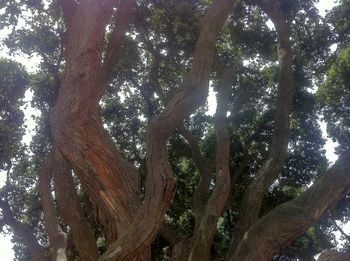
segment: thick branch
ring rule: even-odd
[[[208,92],[209,76],[212,64],[215,44],[218,35],[228,15],[232,9],[236,1],[232,0],[226,0],[222,1],[215,1],[209,9],[203,20],[199,38],[197,43],[194,57],[193,66],[187,78],[182,85],[169,102],[164,111],[153,120],[148,129],[146,139],[147,157],[147,177],[145,201],[142,208],[125,234],[122,235],[107,251],[102,257],[102,260],[129,260],[151,243],[158,232],[165,213],[169,206],[173,196],[174,186],[174,181],[170,165],[168,161],[167,148],[167,142],[170,135],[183,120],[187,116],[195,110],[204,102]]]
[[[236,226],[233,243],[230,248],[230,255],[232,255],[235,249],[245,233],[258,219],[263,199],[268,189],[274,181],[279,175],[283,167],[287,154],[288,142],[290,137],[289,118],[291,112],[295,89],[293,79],[292,56],[292,51],[291,44],[289,39],[290,35],[290,29],[285,18],[283,20],[283,14],[273,6],[264,6],[264,9],[271,18],[275,25],[277,32],[279,45],[278,49],[279,67],[279,78],[275,120],[272,142],[270,149],[268,158],[263,165],[252,182],[247,189],[244,195],[242,203],[242,212],[239,221]]]
[[[98,253],[94,234],[82,210],[80,200],[76,192],[73,179],[71,175],[71,169],[69,163],[58,150],[55,153],[55,158],[56,166],[54,174],[54,184],[58,207],[59,207],[59,211],[65,221],[71,229],[75,246],[82,260],[90,261],[97,260]]]
[[[43,261],[47,261],[50,259],[46,256],[45,251],[45,249],[39,244],[32,230],[24,224],[15,219],[15,218],[11,209],[7,201],[4,201],[0,199],[0,208],[2,209],[3,219],[5,223],[11,227],[16,235],[22,238],[30,250],[32,254],[33,260]]]
[[[343,252],[339,252],[332,250],[327,250],[323,251],[317,260],[318,261],[341,261],[350,260],[350,253]]]
[[[223,80],[218,99],[217,105],[217,109],[215,117],[215,122],[217,146],[216,157],[216,182],[213,191],[208,200],[203,217],[199,226],[195,232],[193,239],[193,245],[189,256],[189,260],[195,260],[202,261],[209,260],[211,247],[216,231],[217,222],[225,207],[230,191],[230,175],[229,166],[230,146],[229,135],[226,126],[226,118],[228,99],[230,93],[231,83],[230,73],[227,69],[223,69]]]
[[[200,179],[196,189],[193,196],[193,204],[195,220],[196,223],[195,228],[198,228],[204,215],[205,209],[207,203],[210,185],[211,179],[211,171],[212,169],[207,162],[201,155],[200,149],[198,143],[193,136],[191,132],[182,125],[179,129],[180,134],[185,138],[191,150],[193,160],[198,170],[200,175]]]
[[[61,228],[58,221],[56,209],[52,196],[51,191],[51,180],[53,171],[57,171],[60,167],[55,160],[54,152],[52,150],[49,154],[43,165],[40,176],[39,181],[39,189],[43,208],[45,228],[47,232],[49,237],[50,245],[53,251],[53,260],[67,259],[66,253],[67,241],[67,237],[65,232]]]
[[[230,260],[244,260],[251,261],[256,260],[267,261],[301,235],[310,227],[320,220],[326,214],[327,210],[333,206],[348,193],[350,186],[350,152],[348,151],[327,172],[312,186],[297,198],[281,205],[274,209],[248,230],[240,244],[235,255],[231,256]]]

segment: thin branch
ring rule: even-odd
[[[110,80],[111,74],[115,65],[117,64],[121,55],[121,47],[124,36],[130,22],[131,14],[132,10],[135,5],[135,0],[121,0],[119,3],[118,8],[115,14],[115,22],[114,27],[109,39],[102,70],[104,74],[103,78],[106,83]]]
[[[43,261],[47,261],[50,259],[46,256],[45,251],[45,250],[38,242],[38,241],[33,232],[29,227],[15,219],[14,215],[7,201],[5,200],[0,199],[0,208],[2,209],[3,221],[13,229],[14,233],[15,234],[23,239],[25,243],[28,247],[30,250],[32,254],[33,260]]]
[[[349,241],[350,241],[350,235],[346,234],[343,229],[339,226],[333,218],[331,213],[332,212],[328,211],[329,215],[329,217],[332,223],[345,238]]]
[[[226,206],[230,192],[230,173],[229,169],[230,145],[229,135],[226,126],[226,118],[228,101],[232,84],[231,83],[231,72],[226,68],[221,68],[222,78],[222,82],[218,97],[217,108],[215,116],[216,144],[216,177],[215,186],[211,194],[204,210],[204,214],[200,223],[200,224],[196,230],[193,239],[193,245],[190,252],[189,260],[209,260],[211,247],[215,234],[218,220]]]
[[[287,156],[288,144],[291,132],[289,125],[289,119],[292,108],[292,103],[294,98],[295,88],[293,78],[292,55],[292,47],[289,39],[290,35],[290,27],[287,23],[286,19],[283,19],[283,14],[274,5],[268,6],[262,6],[274,23],[277,31],[279,47],[278,46],[279,70],[279,78],[275,120],[271,146],[268,157],[252,182],[248,187],[244,194],[242,202],[242,210],[240,218],[235,227],[234,239],[231,244],[228,256],[232,256],[235,250],[243,237],[244,233],[259,219],[259,215],[263,199],[267,191],[270,186],[280,174]]]
[[[54,155],[54,151],[50,152],[43,165],[41,173],[39,179],[39,189],[43,208],[45,228],[48,233],[51,248],[53,248],[53,257],[55,260],[59,256],[63,258],[67,258],[65,253],[67,245],[67,236],[65,232],[61,228],[57,217],[57,213],[54,201],[52,197],[51,190],[51,184],[52,174],[55,169],[60,167],[56,165]]]

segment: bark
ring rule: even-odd
[[[119,2],[117,11],[115,15],[115,19],[114,26],[113,30],[109,38],[108,44],[102,70],[103,74],[104,81],[106,86],[110,80],[111,75],[115,64],[120,59],[121,51],[121,46],[125,32],[128,28],[129,24],[129,18],[131,17],[131,13],[135,3],[133,0],[128,0],[126,1],[124,0]]]
[[[317,260],[318,261],[343,261],[350,260],[350,253],[339,252],[330,250],[326,250],[324,251],[323,251]]]
[[[91,261],[97,260],[98,256],[98,252],[94,233],[80,205],[80,200],[75,189],[74,182],[71,173],[71,169],[69,164],[62,154],[56,151],[56,170],[54,173],[55,192],[59,211],[63,218],[70,228],[73,238],[74,244],[82,260]]]
[[[67,244],[67,235],[61,228],[57,217],[57,213],[54,201],[52,196],[51,189],[51,181],[53,172],[61,172],[62,168],[56,160],[54,151],[50,152],[43,165],[39,180],[39,189],[43,208],[45,228],[47,232],[49,237],[50,247],[52,249],[51,260],[58,260],[62,261],[67,260],[66,252]]]
[[[229,168],[230,146],[229,135],[226,126],[226,118],[228,99],[230,95],[231,81],[230,72],[223,68],[223,80],[221,88],[222,88],[219,92],[216,115],[215,116],[215,122],[217,146],[216,157],[216,180],[214,189],[205,207],[204,213],[199,225],[192,239],[193,243],[189,256],[189,260],[205,261],[210,259],[210,252],[216,231],[217,222],[223,211],[226,205],[230,191],[230,173]]]
[[[199,145],[195,138],[189,130],[182,123],[177,128],[180,134],[186,141],[191,151],[192,157],[195,165],[200,175],[200,179],[196,189],[193,196],[193,204],[195,220],[195,231],[199,225],[204,214],[205,207],[208,199],[211,178],[212,168],[208,161],[201,156]],[[154,48],[149,40],[145,31],[148,30],[145,28],[140,28],[141,35],[144,43],[147,49],[153,56],[153,60],[149,77],[149,80],[155,92],[159,97],[163,105],[166,106],[167,102],[166,97],[164,93],[161,85],[159,81],[159,69],[162,56],[157,48]],[[148,111],[155,111],[151,107],[151,103],[149,95],[143,95],[146,101],[148,107]],[[139,88],[142,94],[142,88],[135,82],[134,84]],[[179,253],[179,250],[175,251]]]
[[[75,0],[58,0],[58,1],[62,8],[64,16],[65,23],[68,25],[71,23],[71,20],[74,14],[75,13],[77,8],[77,4]]]
[[[139,212],[134,221],[126,233],[122,235],[102,257],[101,260],[128,260],[147,246],[152,242],[158,231],[162,222],[165,213],[172,199],[174,186],[174,182],[170,165],[167,158],[167,142],[170,135],[181,122],[200,105],[204,102],[208,91],[209,75],[213,59],[214,49],[217,37],[228,15],[236,1],[215,1],[209,9],[203,20],[200,35],[196,47],[193,64],[189,75],[167,105],[164,111],[155,118],[150,124],[147,132],[146,143],[146,152],[147,176],[145,200],[142,208]]]
[[[264,261],[271,260],[272,257],[287,246],[294,240],[303,234],[310,227],[316,223],[326,214],[328,209],[332,207],[349,192],[350,182],[350,152],[348,151],[312,186],[297,198],[281,205],[272,210],[246,232],[234,256],[230,256],[230,260],[245,260],[249,261],[258,260]]]
[[[25,243],[28,247],[31,252],[33,260],[40,261],[48,261],[49,259],[45,252],[45,248],[40,245],[32,230],[27,226],[16,219],[7,201],[5,200],[1,200],[0,198],[0,208],[2,209],[2,213],[4,222],[12,228],[14,233],[15,234],[23,239]]]
[[[191,150],[192,157],[200,176],[199,182],[193,196],[193,205],[195,221],[195,232],[200,225],[205,212],[206,205],[208,200],[209,191],[211,179],[212,168],[209,164],[201,155],[200,149],[198,144],[190,131],[185,128],[184,126],[180,126],[179,131],[182,136],[186,139]]]
[[[287,156],[288,142],[290,137],[289,118],[292,108],[292,103],[294,98],[295,88],[293,80],[292,55],[292,50],[290,40],[290,21],[285,14],[280,11],[274,4],[268,5],[260,2],[256,4],[261,7],[273,21],[277,32],[278,38],[279,80],[274,129],[273,133],[272,142],[270,149],[268,158],[263,165],[252,182],[248,187],[243,197],[242,204],[242,211],[239,220],[236,225],[235,229],[234,238],[229,250],[228,256],[232,256],[236,248],[243,237],[244,233],[259,219],[259,215],[263,199],[268,189],[280,174]]]
[[[139,192],[138,174],[134,168],[122,158],[103,128],[99,113],[98,102],[106,86],[105,80],[108,75],[102,69],[103,45],[106,23],[110,19],[115,1],[80,1],[72,17],[66,33],[67,37],[65,48],[66,67],[57,101],[52,118],[52,131],[55,142],[60,150],[73,166],[89,196],[99,210],[101,222],[104,226],[107,234],[107,239],[110,243],[117,238],[117,234],[123,232],[133,220],[134,212],[138,202]],[[115,57],[113,49],[106,53],[104,57]],[[120,23],[128,23],[129,16],[124,22],[117,19]],[[114,66],[109,61],[108,66]],[[119,44],[115,40],[113,44]]]

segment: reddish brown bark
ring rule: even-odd
[[[62,154],[55,150],[55,162],[56,168],[54,175],[55,192],[59,211],[63,218],[70,228],[73,238],[75,246],[82,260],[90,261],[97,260],[98,256],[98,253],[95,236],[84,214],[80,204],[80,200],[75,189],[74,182],[71,173],[71,169],[69,164]]]
[[[137,206],[138,194],[138,177],[133,168],[123,160],[103,128],[99,114],[98,102],[105,88],[105,81],[106,73],[102,71],[103,42],[106,24],[110,18],[114,1],[84,1],[79,3],[67,29],[67,39],[65,48],[66,68],[52,119],[52,130],[54,139],[58,147],[70,162],[78,175],[90,197],[98,207],[102,222],[105,226],[109,241],[116,240],[117,234],[125,230],[133,219],[133,207]],[[114,56],[109,51],[104,57]]]
[[[194,111],[200,105],[204,103],[208,90],[209,76],[213,59],[214,49],[217,37],[225,21],[236,1],[215,1],[209,9],[203,19],[200,35],[195,50],[193,65],[188,76],[169,102],[164,111],[155,118],[150,124],[147,132],[146,143],[147,179],[145,200],[143,206],[126,234],[122,235],[112,247],[102,256],[102,260],[128,260],[147,245],[151,243],[160,227],[164,215],[171,201],[173,193],[174,185],[171,168],[167,158],[167,141],[171,134],[184,118]]]

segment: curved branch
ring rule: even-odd
[[[102,65],[102,57],[105,29],[113,11],[113,5],[117,1],[81,1],[74,17],[74,22],[67,30],[67,36],[65,58],[65,73],[62,80],[57,100],[52,116],[52,123],[51,128],[55,144],[72,166],[93,203],[99,210],[99,218],[106,232],[107,241],[112,242],[117,239],[117,234],[123,232],[132,221],[139,204],[139,177],[136,169],[123,158],[113,142],[104,129],[102,123],[98,104],[101,94],[105,90],[106,84],[103,78]]]
[[[326,214],[328,209],[332,207],[348,193],[350,186],[350,151],[348,151],[311,187],[298,197],[275,208],[266,215],[247,231],[237,250],[235,255],[231,256],[229,260],[256,260],[267,261],[301,235],[310,227],[316,223]]]
[[[211,195],[210,196],[205,208],[203,217],[198,228],[195,232],[193,239],[193,245],[189,256],[189,260],[195,260],[202,261],[209,260],[211,247],[216,231],[217,223],[226,205],[230,191],[230,175],[229,166],[230,146],[229,135],[226,126],[226,120],[228,97],[230,96],[231,82],[230,72],[225,68],[223,69],[223,80],[221,88],[219,91],[219,95],[217,105],[217,109],[215,117],[215,124],[217,145],[216,158],[216,179],[215,186]]]
[[[256,4],[261,7],[268,15],[272,20],[276,28],[278,39],[279,78],[275,120],[272,141],[268,157],[252,182],[248,187],[244,194],[242,202],[242,212],[235,228],[234,239],[230,246],[229,255],[233,254],[244,234],[258,219],[263,199],[268,189],[280,174],[287,156],[288,143],[290,136],[289,119],[292,108],[292,103],[294,98],[295,88],[293,79],[292,56],[292,49],[290,41],[290,23],[284,18],[284,14],[273,5],[266,5],[259,2]]]
[[[15,219],[14,215],[7,201],[3,200],[0,199],[0,207],[2,210],[3,219],[5,223],[11,227],[16,235],[22,238],[30,250],[33,258],[33,260],[44,261],[48,261],[49,259],[47,255],[45,253],[45,248],[40,245],[32,230],[24,224]]]
[[[53,172],[60,168],[55,159],[54,151],[50,152],[43,165],[39,179],[39,189],[43,208],[45,228],[48,233],[50,244],[50,246],[53,250],[53,260],[61,258],[65,261],[67,258],[66,254],[67,242],[67,235],[61,228],[58,221],[56,208],[52,197],[51,188],[51,180]]]
[[[54,185],[58,208],[64,220],[69,226],[71,230],[75,246],[82,260],[91,261],[97,260],[98,254],[94,233],[87,220],[82,210],[80,201],[75,189],[73,179],[71,175],[71,168],[69,163],[59,151],[55,151],[56,166],[54,173]]]
[[[147,132],[146,143],[147,153],[146,157],[147,167],[147,177],[145,201],[141,209],[138,213],[129,229],[114,243],[111,246],[101,258],[101,260],[129,260],[150,244],[158,232],[162,222],[165,213],[169,206],[173,196],[174,188],[174,182],[171,167],[168,161],[167,148],[167,142],[170,135],[183,120],[187,116],[193,112],[198,106],[204,102],[207,95],[209,82],[209,74],[211,70],[215,45],[217,37],[228,15],[237,1],[231,0],[220,1],[216,0],[212,5],[203,19],[199,38],[196,47],[193,64],[190,72],[187,78],[177,92],[168,103],[164,111],[153,120],[149,127]]]

